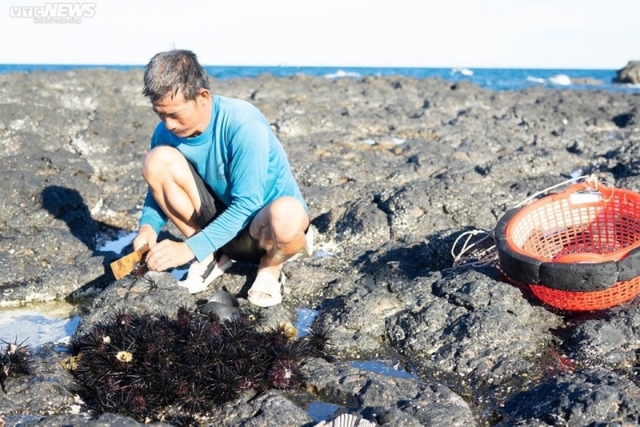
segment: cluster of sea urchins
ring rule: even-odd
[[[206,415],[214,406],[233,399],[243,392],[260,392],[270,388],[289,389],[301,386],[303,379],[299,371],[299,364],[308,357],[328,357],[326,350],[328,339],[326,330],[312,330],[304,338],[296,339],[295,330],[282,326],[259,331],[259,317],[243,312],[223,322],[214,311],[203,315],[196,310],[180,308],[175,317],[147,314],[139,315],[122,312],[113,313],[110,320],[94,327],[90,332],[73,338],[69,346],[75,360],[72,371],[78,387],[77,392],[84,400],[89,409],[97,413],[111,412],[130,416],[141,421],[157,420],[189,425],[195,418]]]
[[[0,350],[0,387],[6,394],[5,383],[6,379],[10,377],[15,377],[23,375],[30,375],[32,372],[32,360],[30,348],[26,345],[2,341],[4,348]]]

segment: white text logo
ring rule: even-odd
[[[91,18],[95,16],[96,12],[96,3],[47,3],[43,6],[10,6],[9,13],[11,18],[25,18],[32,19],[34,23],[81,23],[83,18]]]

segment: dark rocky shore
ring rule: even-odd
[[[619,187],[640,192],[640,93],[552,90],[536,87],[516,92],[492,92],[467,83],[393,77],[332,80],[302,76],[275,78],[267,75],[254,79],[211,81],[214,93],[250,100],[264,112],[286,149],[295,174],[310,207],[316,238],[316,256],[300,256],[284,266],[288,277],[283,305],[265,310],[269,322],[295,321],[296,309],[306,307],[317,311],[316,324],[330,328],[334,361],[314,358],[303,363],[307,386],[298,393],[274,391],[245,396],[216,408],[208,420],[212,426],[314,426],[317,422],[304,411],[306,401],[328,402],[385,426],[628,426],[640,424],[640,298],[605,311],[582,313],[563,312],[541,304],[526,287],[517,287],[503,281],[495,264],[453,268],[452,247],[457,237],[469,230],[491,231],[505,212],[534,193],[567,180],[571,174],[594,175]],[[99,237],[135,228],[146,189],[139,170],[157,119],[141,92],[142,72],[91,71],[0,75],[0,272],[0,307],[56,300],[91,301],[78,331],[85,331],[118,308],[172,313],[181,305],[194,305],[224,287],[243,303],[256,268],[237,263],[205,292],[191,297],[170,273],[149,273],[143,278],[114,279],[108,265],[121,254],[99,251]],[[73,379],[61,362],[68,356],[61,348],[47,344],[34,353],[34,375],[8,378],[0,395],[0,424],[28,426],[135,426],[139,422],[113,413],[90,418],[73,391]],[[360,369],[352,361],[389,360],[402,364],[415,378],[394,377]],[[178,236],[170,226],[166,236]]]

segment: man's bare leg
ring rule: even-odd
[[[309,226],[309,216],[300,201],[293,197],[284,196],[275,200],[260,211],[252,221],[250,225],[250,231],[251,237],[257,240],[260,246],[267,252],[261,259],[258,268],[258,276],[267,274],[273,277],[270,283],[278,283],[283,263],[301,251],[305,246],[306,242],[305,231]],[[258,305],[268,305],[269,299],[273,297],[269,292],[265,291],[250,290],[249,292],[252,302]],[[281,289],[277,289],[278,294]]]
[[[199,211],[201,203],[195,182],[186,159],[177,149],[167,146],[161,146],[153,149],[146,156],[143,168],[143,175],[150,188],[154,198],[163,211],[169,218],[186,237],[190,237],[200,229],[192,220],[193,213]]]

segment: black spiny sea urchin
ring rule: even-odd
[[[303,379],[298,366],[307,357],[323,353],[322,338],[297,340],[294,328],[289,323],[263,333],[257,330],[259,316],[249,315],[241,310],[232,318],[223,321],[213,313],[204,314],[180,306],[175,317],[147,314],[140,315],[121,311],[115,312],[109,320],[96,326],[89,332],[72,340],[69,349],[75,362],[71,370],[77,386],[76,392],[83,398],[89,408],[96,413],[112,412],[130,416],[142,422],[153,420],[166,421],[171,417],[167,414],[179,414],[177,420],[193,420],[209,412],[214,406],[231,400],[246,392],[261,392],[270,388],[289,389],[301,386]]]
[[[30,348],[23,342],[19,344],[17,342],[11,343],[4,341],[1,342],[5,345],[4,349],[0,350],[0,387],[6,394],[5,383],[6,379],[10,377],[15,377],[23,375],[30,375],[32,372],[32,361]]]

